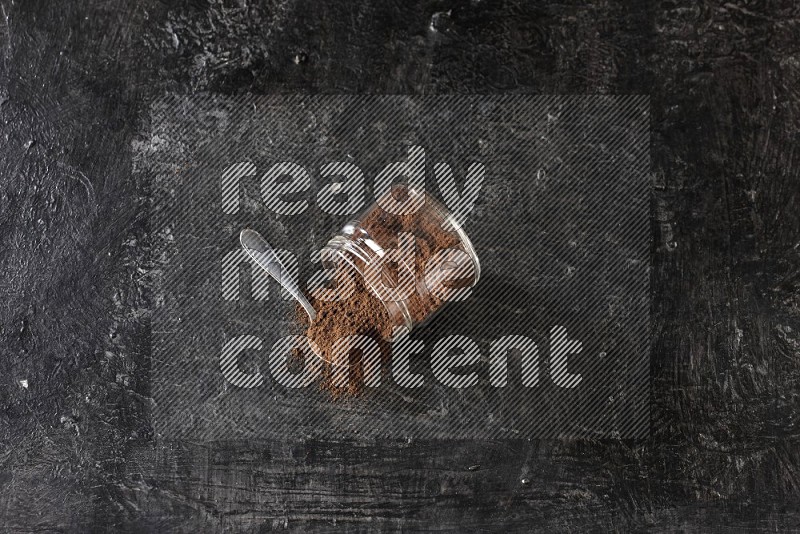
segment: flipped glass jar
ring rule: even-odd
[[[451,212],[425,191],[399,183],[340,230],[323,249],[322,256],[328,262],[343,262],[350,267],[372,295],[383,302],[393,327],[394,334],[408,333],[418,326],[427,322],[441,310],[447,302],[465,299],[469,289],[477,284],[480,276],[480,264],[472,243]]]

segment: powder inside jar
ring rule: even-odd
[[[369,337],[377,343],[380,351],[382,368],[386,368],[391,356],[390,340],[398,319],[390,315],[385,305],[369,287],[361,273],[352,271],[353,292],[348,298],[332,301],[310,298],[317,313],[316,321],[310,325],[302,308],[298,308],[297,317],[306,328],[306,336],[319,348],[324,364],[324,373],[321,387],[336,397],[359,394],[364,388],[360,349],[352,349],[348,362],[335,362],[334,345],[337,340],[348,336],[359,335]],[[414,263],[415,291],[403,302],[414,325],[421,323],[438,310],[445,303],[440,297],[427,291],[423,281],[426,266],[431,258],[444,249],[457,248],[464,249],[458,233],[448,231],[444,209],[425,192],[424,203],[413,213],[398,215],[385,211],[378,202],[361,217],[360,226],[378,246],[385,250],[397,248],[400,233],[408,233],[414,235]],[[337,387],[333,380],[334,365],[347,365],[348,379],[346,387]],[[395,200],[402,201],[408,194],[405,186],[394,186],[389,193]],[[382,278],[390,286],[397,281],[396,273],[392,273],[390,268],[383,268]],[[449,287],[468,287],[474,284],[474,277],[449,283]],[[356,269],[363,271],[363,262],[355,261]]]

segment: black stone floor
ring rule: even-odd
[[[675,530],[708,531],[800,529],[800,93],[800,5],[792,0],[529,2],[479,0],[410,2],[166,0],[0,0],[0,524],[7,531],[310,531],[415,530],[496,531]],[[650,95],[652,109],[653,241],[652,433],[646,441],[343,442],[155,443],[149,419],[148,185],[132,178],[132,143],[144,132],[147,103],[166,92],[195,93],[573,93]]]

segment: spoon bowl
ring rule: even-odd
[[[257,231],[250,229],[243,229],[240,233],[240,242],[244,250],[254,261],[291,294],[294,299],[300,304],[309,317],[312,324],[316,318],[316,311],[300,290],[293,278],[270,245]]]

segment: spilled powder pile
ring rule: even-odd
[[[311,326],[302,308],[298,308],[298,318],[306,329],[306,335],[320,350],[325,363],[325,369],[321,386],[335,397],[357,395],[364,389],[360,350],[352,350],[349,361],[349,380],[346,387],[336,387],[332,380],[333,346],[338,339],[352,335],[362,335],[370,337],[377,342],[381,352],[382,366],[385,369],[391,354],[390,338],[395,324],[382,301],[374,295],[358,272],[353,272],[354,291],[349,298],[337,301],[311,300],[317,312],[317,319]],[[460,247],[460,240],[457,235],[442,228],[443,217],[437,202],[425,192],[425,203],[414,214],[396,215],[383,210],[377,204],[361,217],[361,226],[382,249],[389,249],[398,247],[398,237],[401,232],[412,233],[415,239],[415,276],[417,281],[417,289],[406,303],[414,324],[422,322],[443,305],[442,300],[427,292],[422,282],[426,264],[430,258],[443,249]],[[404,200],[407,192],[404,186],[395,186],[390,193],[398,201]],[[397,279],[392,273],[383,273],[386,277]]]
[[[388,340],[391,335],[393,326],[384,304],[376,298],[356,275],[353,294],[347,300],[333,301],[312,300],[312,304],[317,311],[317,320],[308,327],[308,317],[302,309],[298,309],[298,315],[307,326],[306,335],[320,350],[324,363],[323,375],[320,386],[334,397],[359,395],[363,388],[363,367],[361,363],[361,354],[354,350],[349,359],[348,365],[349,380],[345,387],[337,387],[333,382],[334,360],[333,347],[338,339],[355,334],[367,336],[377,341],[381,355],[381,362],[384,366],[388,361],[392,350]]]

